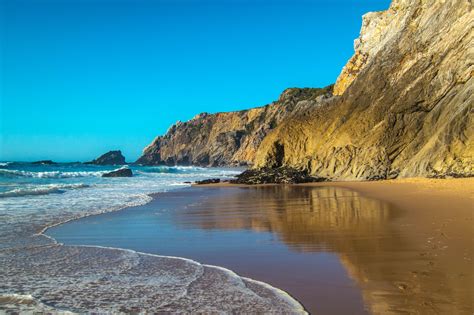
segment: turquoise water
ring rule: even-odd
[[[151,200],[150,193],[163,192],[190,186],[187,182],[213,177],[225,178],[242,172],[238,169],[158,166],[154,167],[136,166],[129,166],[134,173],[134,177],[112,178],[105,178],[100,176],[104,173],[118,168],[121,166],[106,166],[86,165],[79,163],[72,163],[49,165],[38,165],[30,163],[2,162],[0,166],[0,239],[0,248],[9,247],[20,240],[25,241],[23,236],[40,231],[46,226],[53,225],[76,218],[117,210],[129,206],[145,204]]]
[[[241,169],[155,166],[157,167],[129,166],[135,175],[130,178],[104,178],[100,176],[104,173],[119,168],[119,166],[105,166],[87,165],[79,163],[68,163],[52,165],[37,165],[29,163],[3,162],[0,165],[0,215],[11,217],[12,221],[17,214],[37,214],[43,212],[51,214],[65,211],[79,213],[108,211],[127,206],[142,204],[152,200],[147,194],[191,186],[183,182],[215,177],[225,178],[240,173]]]

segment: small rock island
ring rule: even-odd
[[[54,165],[59,164],[51,160],[39,160],[41,161],[36,161],[31,163],[31,164],[38,165]]]
[[[104,165],[122,165],[126,164],[125,158],[122,154],[120,150],[116,150],[114,151],[110,151],[91,161],[90,162],[86,162],[85,164]]]

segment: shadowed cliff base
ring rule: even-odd
[[[246,184],[250,185],[261,184],[269,184],[273,183],[280,184],[292,184],[316,182],[322,182],[327,180],[319,177],[312,176],[306,171],[302,171],[298,170],[288,167],[279,167],[277,168],[271,168],[251,169],[247,170],[240,174],[236,176],[236,179],[230,180],[230,183],[237,184]]]

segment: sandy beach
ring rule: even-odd
[[[375,313],[402,311],[413,313],[425,313],[431,308],[434,314],[468,314],[473,312],[474,290],[473,274],[474,234],[474,178],[466,179],[408,179],[374,182],[332,183],[327,185],[348,188],[370,197],[386,201],[404,212],[396,223],[397,229],[411,244],[411,252],[403,252],[403,247],[393,247],[375,260],[372,253],[359,253],[357,257],[368,262],[362,267],[353,266],[348,262],[348,269],[364,290],[364,296]],[[390,285],[384,291],[382,285]]]
[[[474,178],[454,179],[432,179],[414,178],[397,180],[362,182],[327,182],[295,185],[299,187],[336,187],[350,190],[369,198],[386,202],[394,209],[395,216],[385,228],[385,233],[377,240],[350,244],[352,240],[348,240],[344,250],[338,250],[341,261],[350,275],[362,289],[364,300],[371,312],[378,314],[405,312],[413,314],[472,314],[474,297],[473,265],[474,249]],[[243,186],[223,183],[210,185],[207,187],[222,187]]]
[[[405,312],[412,314],[472,314],[473,286],[473,179],[409,179],[405,180],[368,182],[335,182],[293,185],[262,185],[252,186],[224,184],[205,185],[156,195],[151,203],[113,213],[77,220],[52,229],[49,233],[59,241],[72,245],[83,244],[126,248],[150,253],[185,257],[204,263],[229,268],[240,275],[268,283],[286,291],[299,301],[310,313],[329,314],[385,314]]]

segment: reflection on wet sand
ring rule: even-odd
[[[177,212],[177,225],[196,225],[204,229],[251,229],[257,231],[275,232],[287,245],[296,250],[303,251],[327,250],[343,252],[356,249],[362,238],[364,242],[359,246],[367,246],[366,241],[370,242],[372,247],[376,247],[382,234],[386,234],[386,225],[396,214],[387,203],[363,197],[354,192],[337,188],[317,188],[286,186],[271,186],[267,187],[245,188],[234,194],[221,194],[197,205],[189,208],[187,212]]]
[[[337,253],[346,270],[362,289],[365,302],[373,313],[380,314],[405,312],[412,314],[442,313],[447,314],[472,314],[472,266],[469,261],[463,261],[463,253],[453,253],[451,259],[453,263],[445,263],[437,261],[437,254],[428,250],[425,245],[426,234],[421,226],[429,224],[429,219],[413,221],[408,212],[392,207],[386,203],[364,197],[352,191],[328,187],[317,188],[296,186],[269,186],[252,188],[213,188],[222,191],[189,207],[183,211],[177,211],[174,217],[175,223],[183,228],[234,230],[248,229],[275,233],[288,247],[299,252],[329,251]],[[222,193],[223,189],[229,189],[232,193]]]

